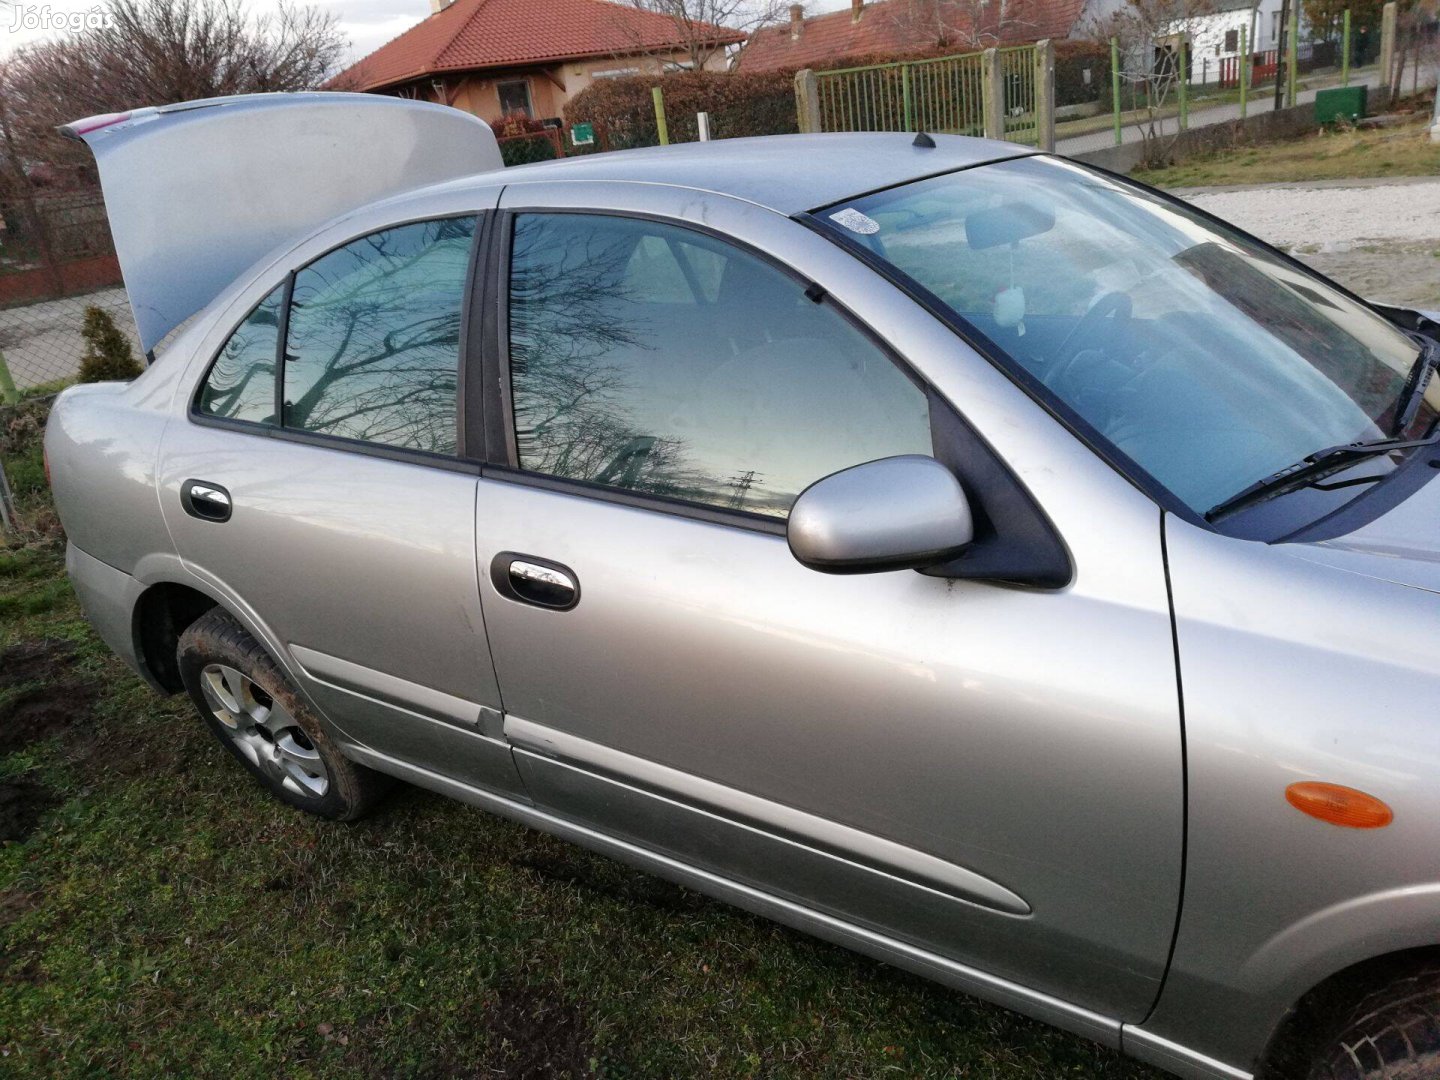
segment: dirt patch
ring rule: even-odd
[[[66,673],[75,653],[75,643],[56,639],[55,641],[25,642],[0,651],[0,689],[37,681],[53,681]]]
[[[579,1080],[596,1076],[591,1027],[579,1009],[565,1002],[556,988],[502,987],[485,1012],[484,1021],[490,1044],[488,1071],[511,1080]]]
[[[45,686],[18,694],[0,708],[0,757],[13,752],[32,743],[64,732],[88,720],[97,697],[97,690],[89,684],[71,681]]]
[[[0,842],[23,842],[29,837],[45,812],[58,801],[47,788],[39,784],[22,781],[0,782]]]

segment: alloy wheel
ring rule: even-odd
[[[329,774],[319,752],[309,737],[281,703],[239,670],[224,664],[210,664],[202,669],[200,683],[206,701],[226,734],[249,761],[283,788],[301,796],[323,797],[329,789]]]

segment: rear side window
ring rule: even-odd
[[[732,509],[784,517],[801,489],[831,472],[877,458],[932,451],[925,395],[889,358],[836,310],[807,296],[804,285],[748,251],[689,229],[637,219],[575,214],[533,214],[516,218],[510,282],[510,362],[519,466],[525,470]]]
[[[334,251],[295,274],[284,371],[284,427],[442,454],[456,451],[456,380],[463,294],[475,224],[473,217],[415,223],[379,232]]]
[[[285,290],[283,284],[266,297],[236,329],[224,346],[208,374],[199,399],[198,408],[202,414],[221,418],[273,424],[275,408],[275,367],[278,350],[278,335]]]

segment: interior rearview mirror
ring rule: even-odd
[[[837,574],[865,573],[931,566],[953,558],[974,539],[974,525],[969,503],[956,477],[938,461],[918,454],[874,460],[824,477],[802,492],[792,507],[787,526],[788,545],[797,560],[813,570]]]

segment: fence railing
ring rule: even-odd
[[[1050,41],[1034,45],[985,50],[951,56],[824,71],[805,70],[796,75],[799,128],[803,131],[916,131],[985,136],[1044,145],[1047,138],[1053,141],[1054,55]]]
[[[983,125],[981,52],[949,57],[816,72],[821,128],[826,131],[903,131],[918,130],[970,134],[978,133]]]
[[[1011,48],[997,50],[1003,81],[1004,137],[1012,141],[1034,143],[1037,124],[1036,65],[1035,51],[1031,48]]]

